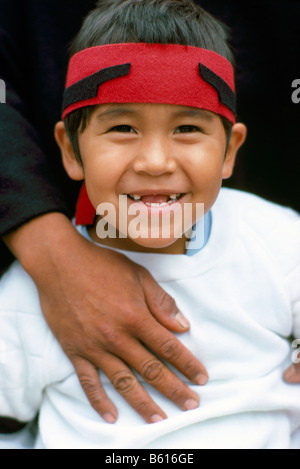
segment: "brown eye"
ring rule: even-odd
[[[183,126],[179,126],[175,131],[175,133],[187,133],[198,132],[200,131],[199,127],[192,125],[181,125]]]
[[[130,126],[128,125],[117,125],[119,126],[115,126],[109,130],[112,131],[125,133],[134,132],[136,131]]]

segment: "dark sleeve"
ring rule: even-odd
[[[24,43],[26,36],[21,26],[22,18],[19,6],[23,3],[12,0],[1,0],[0,5],[0,78],[6,83],[6,103],[0,104],[0,231],[1,237],[31,219],[44,213],[55,211],[68,212],[62,196],[51,175],[46,155],[41,149],[38,135],[29,118],[29,104],[26,100],[28,87],[33,86],[29,76],[25,76],[24,57]],[[28,55],[30,50],[28,43]]]
[[[9,419],[2,417],[0,417],[0,433],[5,434],[9,434],[17,432],[21,430],[25,427],[26,424],[24,423]]]

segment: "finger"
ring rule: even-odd
[[[142,271],[140,279],[144,292],[146,302],[149,309],[158,322],[167,328],[175,332],[184,332],[188,330],[190,326],[189,322],[180,311],[174,299],[160,287],[148,271]]]
[[[298,383],[300,382],[300,363],[298,364],[293,364],[285,371],[283,376],[285,380],[286,381],[291,384]]]
[[[108,397],[101,384],[99,374],[95,366],[88,361],[82,358],[73,359],[73,364],[82,387],[91,405],[100,416],[108,423],[115,423],[118,416],[118,411],[114,405]]]
[[[116,390],[140,416],[148,423],[155,423],[163,420],[167,418],[167,416],[163,410],[156,404],[143,387],[129,367],[121,360],[108,354],[101,354],[101,362],[100,366],[102,371],[110,381]]]
[[[137,342],[132,342],[126,350],[126,354],[119,351],[119,356],[127,362],[133,369],[135,369],[144,380],[156,389],[168,399],[175,403],[179,407],[183,410],[190,410],[199,407],[199,396],[193,391],[175,374],[156,357],[141,344]]]
[[[199,385],[205,385],[208,381],[208,374],[206,369],[202,363],[169,331],[167,330],[155,321],[150,320],[140,326],[139,335],[140,340],[157,355],[172,365],[192,382]]]

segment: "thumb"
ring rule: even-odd
[[[148,271],[144,271],[140,278],[141,283],[144,293],[147,305],[151,313],[159,323],[174,332],[186,332],[190,326],[189,322],[179,309],[174,299],[159,286]]]

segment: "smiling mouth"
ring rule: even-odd
[[[185,194],[183,193],[175,193],[170,195],[164,194],[141,195],[129,194],[127,194],[127,197],[133,201],[137,203],[142,203],[149,207],[162,207],[166,206],[171,205],[179,201]]]

